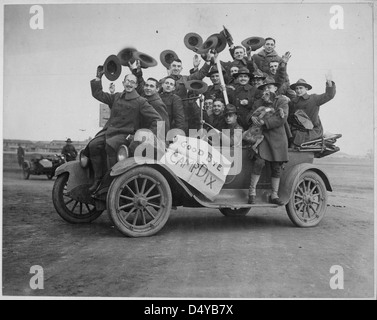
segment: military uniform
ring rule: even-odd
[[[116,163],[117,151],[121,144],[130,145],[130,136],[134,135],[137,130],[143,127],[150,129],[155,135],[157,132],[157,121],[162,121],[161,117],[155,109],[149,104],[147,100],[139,95],[135,90],[129,93],[125,91],[119,93],[111,94],[103,92],[101,81],[93,80],[90,82],[93,97],[109,106],[111,110],[109,119],[103,128],[88,145],[90,158],[93,165],[95,175],[95,179],[100,179],[104,174],[104,169],[106,162],[106,154],[108,169]]]
[[[325,93],[319,95],[317,94],[312,94],[310,95],[306,93],[305,95],[298,97],[292,99],[289,105],[289,123],[292,124],[293,123],[292,118],[294,113],[298,110],[303,110],[307,115],[310,119],[314,126],[312,130],[307,130],[301,131],[291,125],[291,129],[293,137],[293,143],[296,145],[300,145],[304,142],[316,139],[322,137],[323,133],[323,128],[319,116],[319,110],[320,106],[324,104],[333,99],[336,93],[336,87],[333,81],[331,88],[326,81],[326,89]],[[294,87],[300,83],[296,83],[291,85],[291,89],[296,88]],[[301,84],[305,85],[306,83]]]
[[[165,105],[166,105],[169,118],[170,127],[171,129],[176,128],[177,128],[184,131],[185,129],[185,117],[182,100],[179,96],[171,92],[161,92],[160,96]]]

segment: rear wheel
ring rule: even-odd
[[[54,184],[52,193],[53,203],[56,210],[59,215],[67,222],[76,224],[81,223],[88,223],[93,221],[99,217],[102,214],[103,210],[96,210],[95,206],[91,204],[81,202],[70,197],[67,191],[67,184],[69,176],[68,172],[58,176]]]
[[[231,217],[236,217],[243,216],[247,215],[247,214],[250,210],[250,208],[241,208],[237,209],[227,208],[223,208],[219,209],[224,216]]]
[[[286,206],[287,213],[290,219],[296,226],[303,227],[314,227],[321,221],[325,214],[327,209],[327,191],[324,183],[321,177],[316,173],[312,171],[307,171],[302,173],[294,189],[293,195]]]
[[[154,169],[146,166],[142,166],[133,169],[115,178],[111,184],[107,196],[107,211],[116,228],[123,234],[130,237],[139,237],[150,236],[162,229],[169,217],[172,204],[172,196],[169,184],[161,173]]]

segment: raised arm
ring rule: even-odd
[[[90,81],[92,96],[96,99],[106,104],[111,108],[114,100],[114,95],[109,93],[103,92],[103,89],[101,79],[104,73],[103,68],[102,66],[98,66],[97,71],[96,78]]]
[[[315,95],[316,102],[318,106],[320,106],[331,100],[335,97],[336,91],[336,86],[334,81],[332,81],[332,77],[331,73],[327,73],[325,77],[326,77],[326,89],[324,94],[319,95]]]

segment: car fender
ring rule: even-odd
[[[294,190],[294,186],[297,184],[301,174],[307,171],[312,171],[318,174],[322,179],[326,187],[327,191],[331,191],[333,190],[328,177],[322,169],[317,166],[310,163],[300,163],[302,164],[295,165],[291,167],[286,171],[283,172],[280,182],[279,191],[279,197],[286,205],[289,201],[293,195]]]
[[[67,184],[67,191],[70,191],[75,188],[82,185],[89,184],[89,185],[93,183],[93,179],[90,177],[90,173],[88,168],[82,168],[79,162],[80,161],[71,161],[63,164],[58,167],[55,171],[55,176],[57,177],[62,174],[67,173],[69,174],[69,178]]]
[[[173,196],[179,192],[179,191],[183,191],[185,195],[189,197],[193,197],[193,192],[185,185],[181,179],[177,177],[171,169],[160,161],[148,158],[138,157],[132,157],[118,162],[112,167],[110,175],[113,176],[118,176],[134,168],[139,166],[148,165],[154,168],[164,175],[168,182],[171,187],[171,192],[172,190]],[[176,186],[180,187],[180,190],[176,190],[175,187]]]

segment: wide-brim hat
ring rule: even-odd
[[[198,48],[203,44],[203,40],[201,36],[200,35],[196,33],[191,32],[187,34],[186,35],[184,38],[184,43],[187,48],[194,51],[195,52],[197,52]]]
[[[225,48],[227,44],[227,41],[223,33],[219,32],[221,33],[217,33],[210,36],[212,37],[213,36],[217,37],[217,43],[214,49],[215,49],[217,53],[218,53],[222,52]]]
[[[277,82],[271,80],[267,80],[266,83],[265,83],[262,85],[258,86],[259,91],[260,90],[264,90],[266,86],[271,85],[275,85],[278,89],[281,85],[281,84]]]
[[[227,104],[224,109],[223,113],[224,117],[226,114],[236,113],[235,114],[239,113],[237,111],[237,109],[234,105],[230,104]]]
[[[240,43],[246,48],[251,47],[252,51],[254,51],[262,47],[265,43],[265,39],[260,37],[249,37],[247,38]]]
[[[219,73],[219,71],[217,67],[217,65],[213,65],[215,66],[212,66],[207,75],[207,77],[210,77],[212,74]],[[224,76],[226,72],[222,66],[221,65],[221,69]]]
[[[233,75],[234,78],[236,78],[240,75],[245,74],[249,76],[251,79],[252,75],[253,74],[251,74],[249,69],[245,67],[240,67],[242,68],[239,68],[238,72],[234,74]]]
[[[104,70],[104,74],[107,79],[111,81],[114,81],[118,79],[121,73],[122,69],[122,67],[120,61],[116,55],[110,55],[105,61],[103,66]]]
[[[263,72],[258,69],[259,70],[254,71],[252,74],[252,78],[255,79],[260,79],[265,80],[266,78],[266,77],[263,73]]]
[[[218,41],[218,37],[214,35],[213,35],[209,37],[202,43],[202,45],[198,47],[197,52],[200,54],[206,54],[209,50],[214,49],[216,48]]]
[[[129,67],[129,62],[131,63],[135,62],[134,53],[135,52],[137,52],[137,49],[133,47],[127,47],[123,49],[117,54],[117,56],[118,58],[121,64],[121,65]]]
[[[172,62],[176,59],[178,59],[178,56],[174,51],[170,50],[165,50],[161,52],[160,56],[160,60],[163,65],[167,68],[169,68]]]
[[[290,88],[294,91],[297,86],[303,86],[307,88],[309,90],[313,89],[311,88],[313,87],[309,84],[303,79],[299,79],[297,82],[291,85],[290,84]]]
[[[196,94],[200,94],[206,92],[208,88],[208,85],[204,82],[200,80],[189,80],[191,81],[186,81],[185,84],[186,89],[195,92]]]
[[[145,53],[139,52],[140,51],[135,51],[133,55],[135,59],[140,61],[140,67],[142,68],[146,68],[156,66],[158,63],[154,58]]]
[[[73,141],[69,138],[64,142],[71,142]]]

